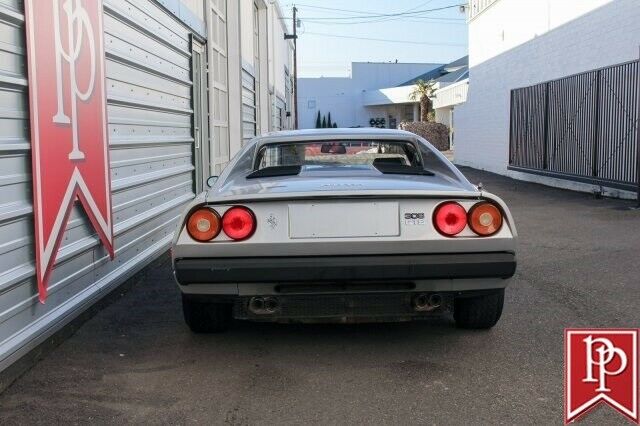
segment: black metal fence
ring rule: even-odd
[[[511,91],[510,147],[509,169],[545,175],[622,189],[635,190],[639,184],[638,170],[640,158],[638,151],[638,114],[640,91],[638,60],[587,72]]]

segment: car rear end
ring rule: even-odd
[[[182,292],[190,299],[231,304],[235,318],[258,320],[392,320],[417,318],[453,309],[456,298],[500,292],[507,284],[515,269],[515,229],[507,209],[500,200],[487,194],[462,196],[407,195],[405,199],[389,194],[387,196],[342,198],[322,197],[279,200],[248,200],[243,203],[196,205],[190,212],[174,247],[175,274]],[[212,231],[202,234],[199,228]]]

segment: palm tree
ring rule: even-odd
[[[428,116],[431,109],[432,103],[430,98],[433,94],[434,90],[434,82],[431,80],[427,82],[423,80],[419,80],[415,82],[415,87],[409,96],[409,99],[413,101],[419,100],[420,104],[420,117],[421,121],[428,121]]]

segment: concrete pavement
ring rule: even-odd
[[[482,181],[486,189],[503,197],[511,208],[520,234],[518,271],[507,293],[504,315],[492,331],[461,331],[447,318],[417,323],[365,325],[290,325],[238,323],[226,335],[192,335],[182,321],[178,292],[172,281],[168,255],[146,270],[145,279],[85,324],[0,396],[0,424],[104,423],[205,424],[298,424],[302,423],[439,424],[561,424],[563,401],[563,328],[568,327],[639,327],[640,317],[640,211],[627,210],[634,202],[609,200],[517,181],[464,168],[463,172],[474,182]],[[605,407],[586,417],[585,424],[624,423],[623,418]]]

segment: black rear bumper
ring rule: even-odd
[[[182,285],[203,284],[239,283],[326,282],[381,281],[404,281],[440,279],[489,278],[509,278],[515,273],[516,261],[514,254],[505,252],[486,253],[386,255],[352,256],[275,257],[245,258],[187,258],[175,260],[175,273],[177,281]]]

